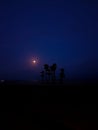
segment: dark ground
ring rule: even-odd
[[[0,116],[1,120],[0,125],[0,130],[11,128],[14,130],[32,130],[30,129],[37,130],[41,129],[46,130],[50,129],[71,130],[96,130],[98,129],[97,122],[97,94],[98,92],[97,85],[90,84],[86,84],[86,86],[82,84],[74,85],[49,85],[43,84],[45,85],[37,84],[25,84],[7,83],[4,83],[0,84]]]

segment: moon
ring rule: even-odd
[[[33,65],[37,65],[38,63],[38,58],[33,58],[32,61]]]
[[[33,60],[33,64],[36,64],[37,61],[35,60]]]

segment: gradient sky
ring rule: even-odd
[[[31,79],[37,76],[41,69],[44,63],[52,64],[56,62],[58,66],[58,71],[62,67],[64,67],[67,75],[70,78],[78,78],[91,77],[95,76],[96,71],[98,62],[97,62],[97,51],[96,47],[98,47],[97,43],[98,25],[98,0],[34,0],[0,0],[0,17],[1,15],[0,24],[0,79]],[[39,60],[38,66],[31,65],[31,59],[36,56]]]

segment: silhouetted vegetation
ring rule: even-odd
[[[50,65],[46,64],[44,66],[45,74],[45,78],[47,82],[48,80],[48,76],[49,66]]]
[[[45,76],[46,83],[47,82],[51,82],[49,81],[55,82],[56,80],[56,74],[55,73],[57,68],[57,64],[55,62],[53,65],[49,66],[48,64],[44,64]],[[42,78],[42,75],[41,76]]]
[[[44,71],[41,72],[41,76],[42,82],[44,81],[50,83],[48,82],[55,83],[57,80],[56,76],[57,64],[55,63],[50,66],[48,64],[44,64]],[[65,74],[63,67],[62,69],[61,67],[59,75],[59,79],[60,83],[63,83],[64,82]]]
[[[41,73],[40,71],[41,75],[42,83],[44,81],[45,73],[43,70]]]
[[[51,67],[50,65],[52,79],[52,82],[55,82],[56,80],[56,74],[55,73],[57,68],[57,64],[53,64]]]

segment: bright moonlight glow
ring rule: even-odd
[[[39,61],[38,58],[34,57],[33,59],[32,57],[31,63],[32,61],[32,65],[35,65],[33,66],[38,65],[39,62],[37,61]]]
[[[36,64],[36,60],[33,60],[33,63]]]

